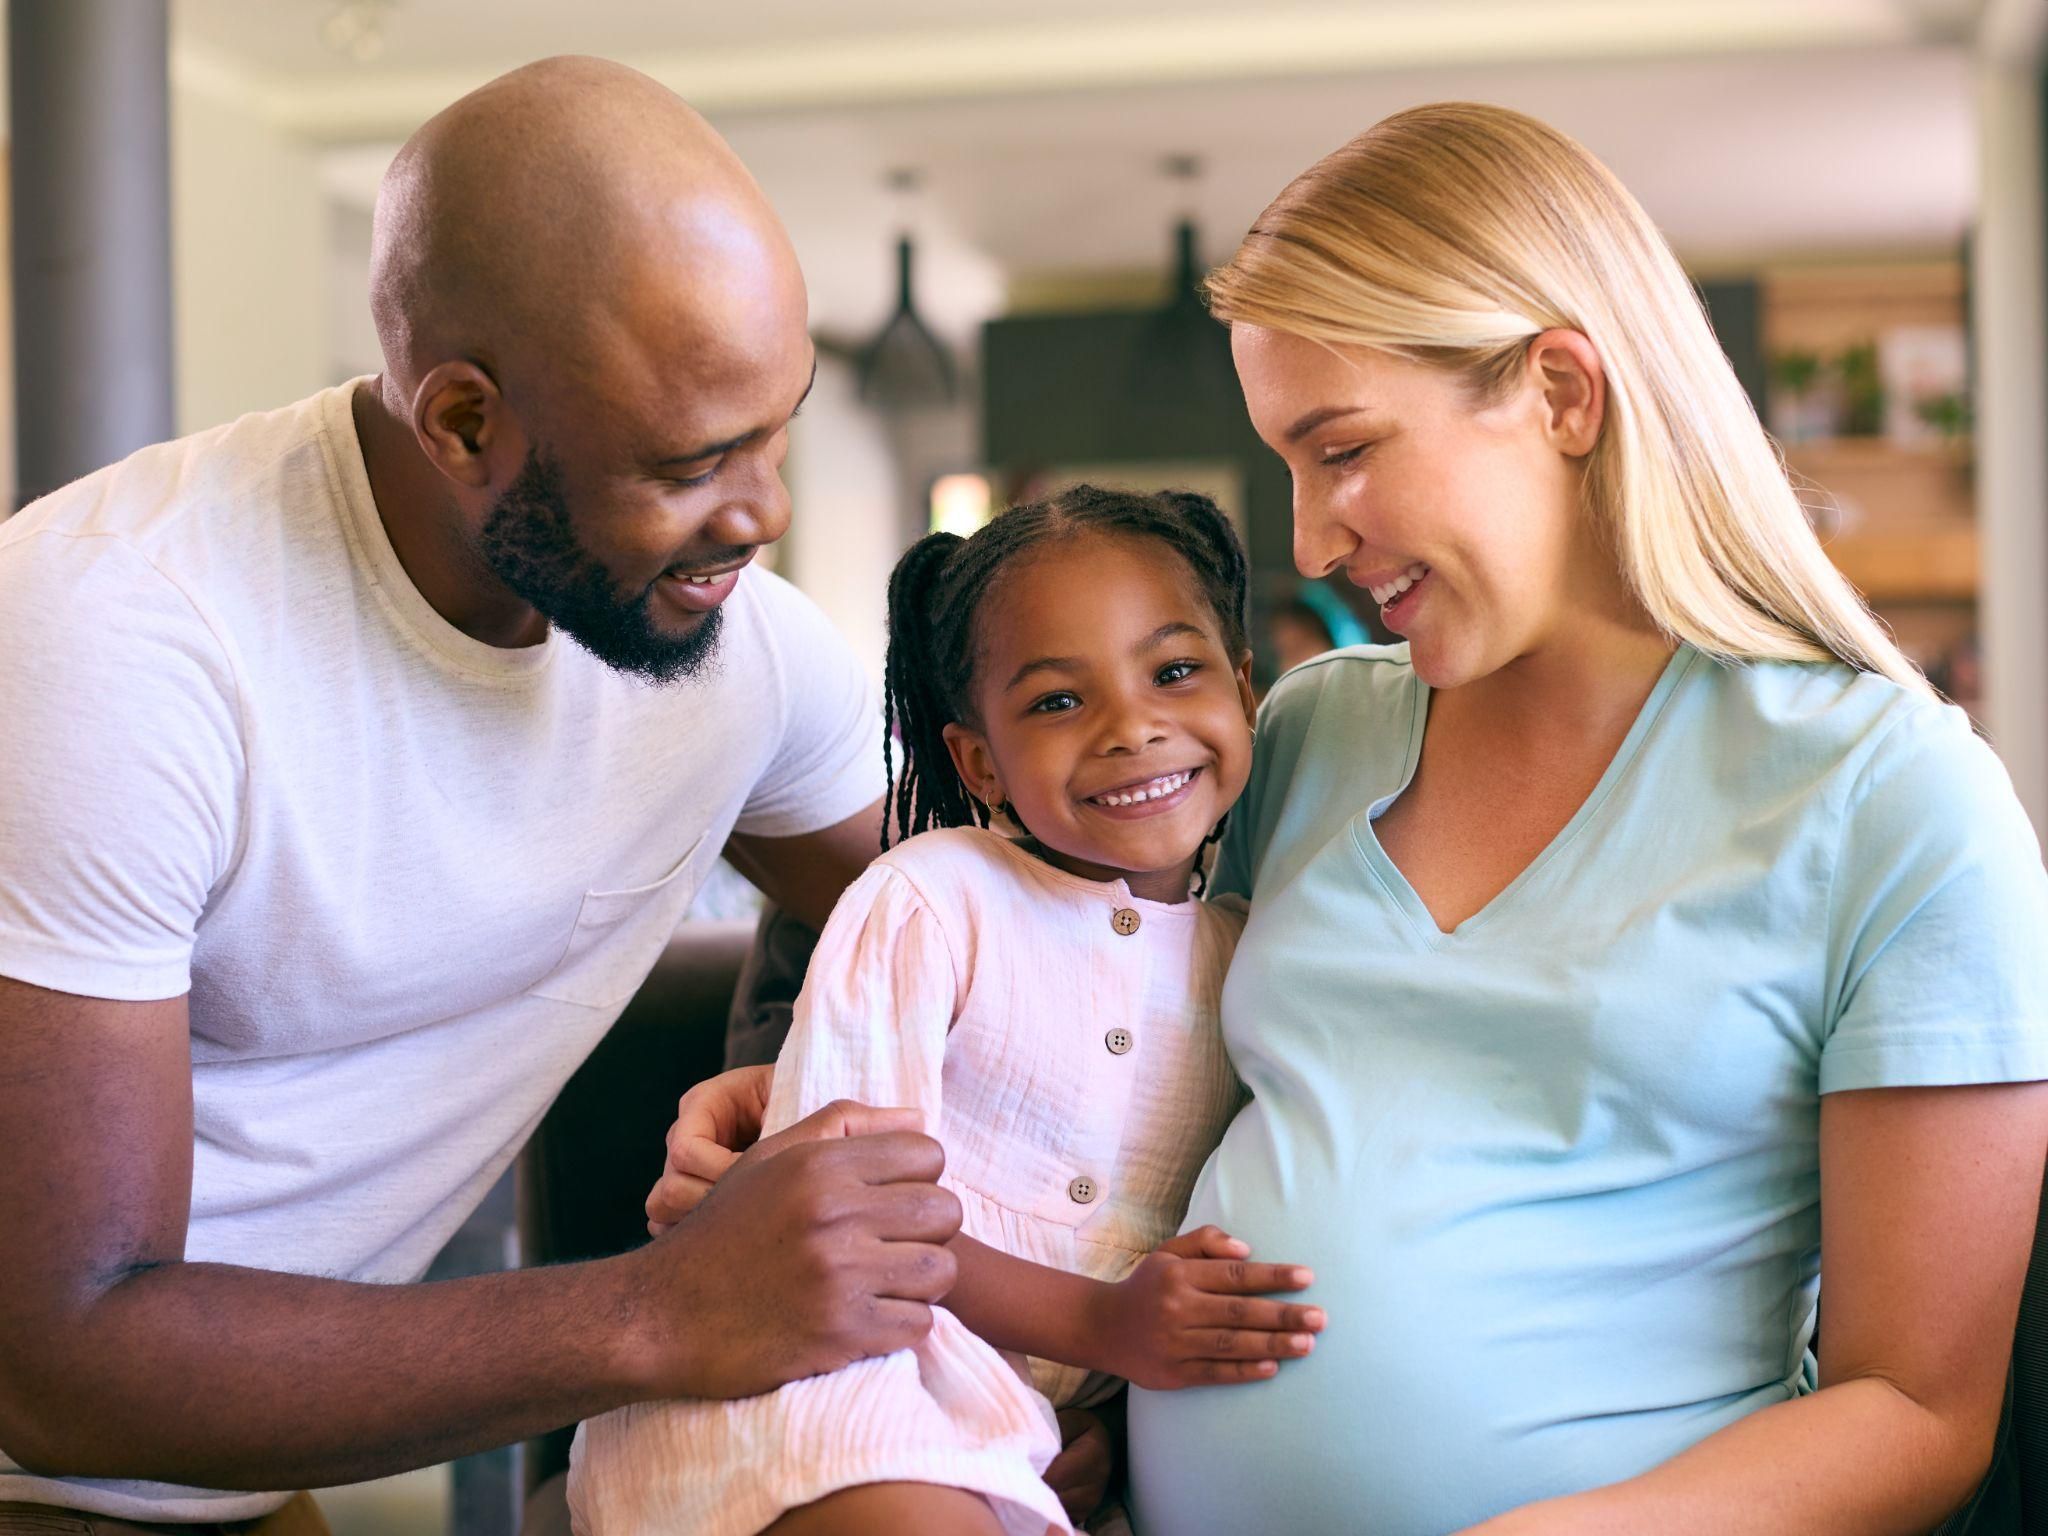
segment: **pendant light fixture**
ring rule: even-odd
[[[905,410],[951,402],[958,392],[958,372],[951,353],[918,312],[914,299],[915,244],[909,229],[908,205],[919,184],[918,172],[906,167],[891,171],[886,182],[905,207],[896,247],[897,291],[895,309],[874,337],[859,349],[854,358],[860,398],[884,411]]]
[[[1173,259],[1166,302],[1146,319],[1135,339],[1133,385],[1140,410],[1154,405],[1169,412],[1224,399],[1233,391],[1227,332],[1211,318],[1200,289],[1202,275],[1194,188],[1203,170],[1198,157],[1179,153],[1161,160],[1161,173],[1177,187],[1178,216],[1173,227]]]

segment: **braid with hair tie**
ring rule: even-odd
[[[968,542],[953,533],[935,532],[918,541],[901,558],[890,577],[887,599],[889,641],[885,665],[884,758],[889,787],[882,832],[882,849],[890,847],[890,821],[893,816],[897,841],[937,825],[985,824],[969,808],[967,820],[954,819],[957,799],[968,799],[944,746],[943,728],[952,718],[943,669],[938,663],[932,641],[935,589],[949,561]],[[905,763],[900,776],[893,770],[891,738],[901,738]]]

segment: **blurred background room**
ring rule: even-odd
[[[1430,99],[1477,98],[1534,113],[1579,138],[1643,201],[1695,277],[1725,349],[1802,486],[1830,551],[1932,678],[1996,743],[2038,828],[2048,824],[2048,217],[2044,217],[2044,0],[749,0],[0,0],[7,19],[14,259],[0,345],[23,341],[16,367],[0,368],[0,491],[8,508],[143,443],[287,403],[380,366],[365,297],[374,193],[397,146],[426,118],[502,69],[551,53],[592,52],[643,68],[702,109],[748,164],[789,227],[809,280],[819,381],[792,433],[793,528],[772,563],[819,602],[879,676],[886,576],[901,548],[929,527],[969,528],[1011,498],[1073,477],[1207,490],[1238,518],[1252,555],[1259,680],[1328,645],[1374,638],[1370,599],[1340,583],[1306,590],[1291,566],[1287,476],[1251,433],[1222,330],[1205,316],[1197,284],[1294,173],[1385,114]],[[458,1478],[445,1469],[322,1498],[338,1534],[454,1530]],[[168,239],[122,234],[88,258],[62,245],[61,230],[118,230],[161,206]],[[484,1515],[474,1479],[465,1529],[498,1532]],[[62,84],[97,80],[84,107]]]

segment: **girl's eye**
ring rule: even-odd
[[[1066,691],[1060,691],[1043,696],[1032,703],[1028,712],[1046,714],[1066,712],[1078,706],[1080,702],[1077,695]]]
[[[1198,664],[1191,661],[1176,661],[1161,668],[1155,679],[1156,684],[1165,685],[1184,681],[1198,670]]]
[[[1351,448],[1324,455],[1320,461],[1323,466],[1333,468],[1345,467],[1359,460],[1371,445],[1362,443]]]

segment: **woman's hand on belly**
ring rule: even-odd
[[[1123,1281],[1100,1288],[1088,1329],[1096,1344],[1092,1352],[1112,1372],[1150,1390],[1258,1381],[1273,1376],[1282,1361],[1309,1355],[1326,1320],[1320,1308],[1269,1299],[1273,1293],[1299,1291],[1313,1283],[1312,1271],[1297,1265],[1251,1262],[1247,1245],[1213,1226],[1205,1226],[1170,1240],[1145,1258]]]

